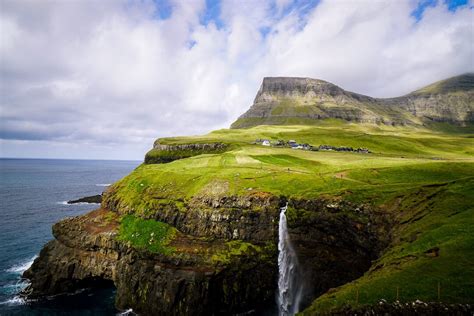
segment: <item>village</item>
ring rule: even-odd
[[[267,139],[258,139],[253,142],[253,144],[259,144],[263,146],[274,147],[284,147],[293,149],[298,150],[321,151],[327,151],[348,152],[363,153],[367,154],[372,152],[366,148],[356,148],[344,146],[338,147],[337,146],[325,145],[313,146],[307,143],[300,144],[293,140],[289,140],[287,141],[283,140],[271,141]]]

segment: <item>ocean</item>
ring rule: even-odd
[[[51,226],[62,218],[83,214],[99,206],[93,204],[67,205],[66,201],[92,195],[100,194],[109,185],[126,175],[139,165],[140,161],[65,160],[45,159],[8,159],[0,158],[0,165],[0,315],[114,315],[119,312],[114,307],[115,289],[84,289],[76,293],[56,297],[35,303],[25,303],[15,295],[27,284],[20,276],[32,263],[44,244],[52,239]]]

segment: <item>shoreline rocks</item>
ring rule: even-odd
[[[84,203],[97,204],[101,204],[102,202],[102,194],[97,194],[99,195],[88,196],[80,198],[75,200],[71,200],[67,201],[67,204],[75,204]]]

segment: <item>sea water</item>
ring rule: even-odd
[[[93,195],[100,194],[107,186],[123,177],[139,165],[139,161],[62,160],[41,159],[0,159],[0,315],[113,315],[118,312],[114,307],[115,289],[84,289],[72,294],[49,299],[36,303],[27,304],[15,295],[27,284],[20,276],[32,263],[44,244],[53,238],[51,231],[51,225],[65,217],[83,214],[97,207],[93,204],[69,205],[65,201]]]

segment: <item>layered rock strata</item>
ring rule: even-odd
[[[148,217],[176,226],[179,231],[170,244],[175,251],[171,254],[152,253],[144,249],[137,248],[117,238],[120,228],[119,217],[129,213],[118,200],[106,196],[103,208],[79,217],[66,219],[53,226],[54,240],[46,245],[30,269],[23,276],[31,280],[31,286],[24,292],[31,299],[68,292],[106,280],[113,282],[117,288],[116,307],[123,309],[130,308],[142,314],[167,315],[194,315],[231,314],[271,309],[274,302],[277,276],[277,236],[279,207],[287,202],[286,198],[262,193],[246,197],[196,198],[184,205],[186,211],[166,210],[157,210]],[[306,280],[305,301],[306,306],[317,295],[360,276],[369,268],[371,260],[376,258],[387,242],[388,217],[367,207],[353,205],[345,202],[326,200],[301,200],[289,199],[289,213],[290,235],[293,240],[303,269],[300,274]]]
[[[145,156],[145,163],[149,164],[156,163],[166,163],[181,159],[203,154],[214,154],[221,153],[227,150],[228,146],[227,144],[219,143],[220,142],[212,143],[203,143],[181,144],[171,145],[161,144],[156,141],[153,147]]]
[[[307,78],[273,77],[264,78],[253,104],[247,112],[240,116],[238,120],[232,124],[231,128],[244,128],[261,125],[302,124],[315,124],[317,120],[332,118],[355,122],[398,125],[422,125],[432,122],[447,122],[462,125],[472,124],[474,120],[474,74],[469,73],[441,81],[401,97],[391,98],[375,98],[347,91],[331,83],[322,80]]]

